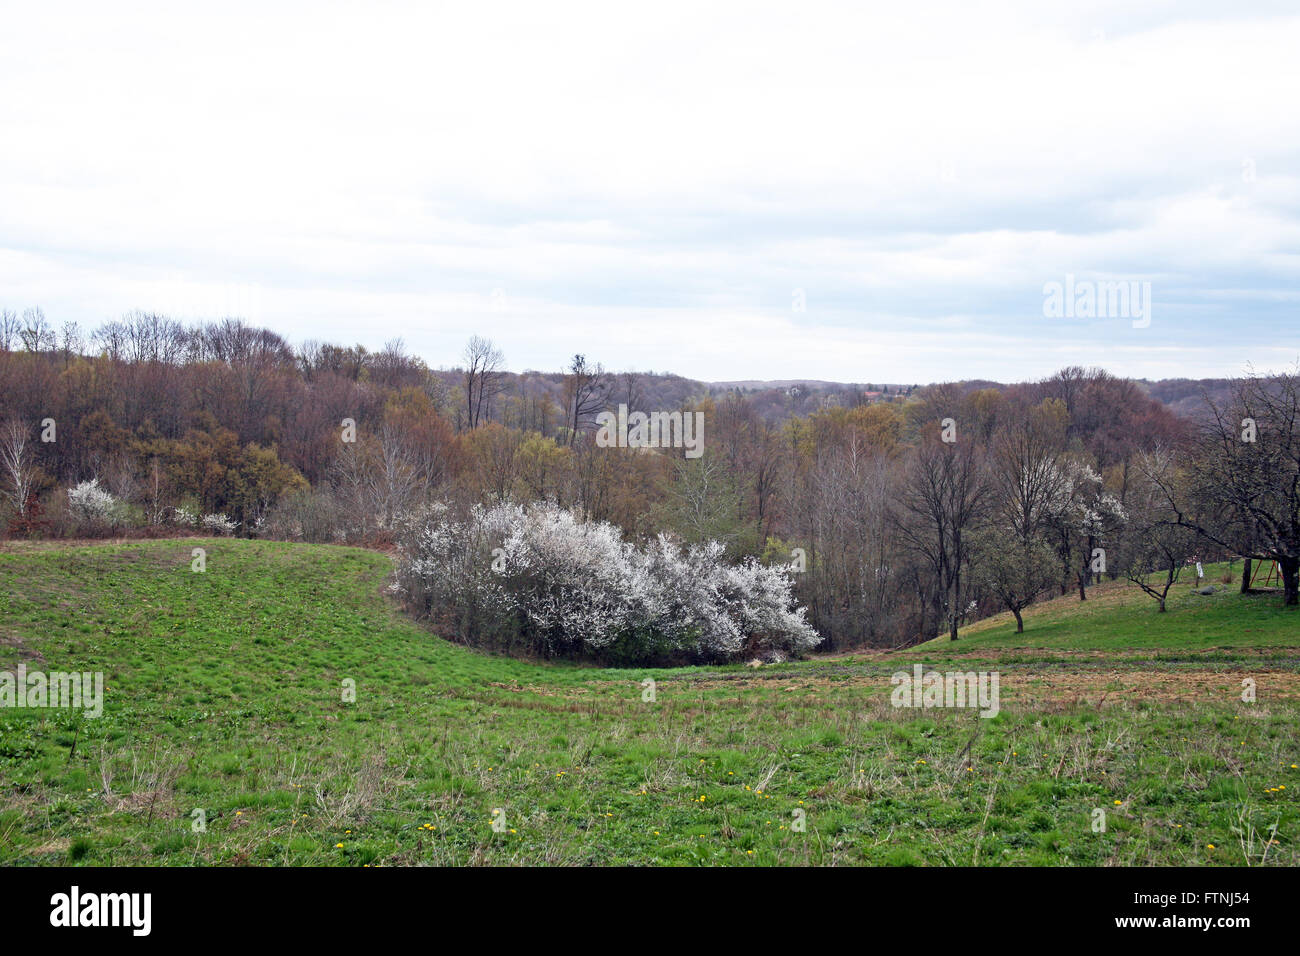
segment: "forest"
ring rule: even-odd
[[[188,325],[157,314],[133,313],[91,331],[50,322],[39,309],[0,312],[0,525],[10,537],[158,537],[203,534],[360,544],[400,554],[406,599],[460,641],[529,654],[669,662],[911,645],[1004,610],[1023,628],[1037,599],[1071,592],[1084,601],[1096,581],[1125,579],[1151,597],[1154,614],[1197,561],[1245,560],[1242,588],[1250,587],[1250,563],[1276,563],[1288,605],[1297,603],[1300,568],[1300,402],[1294,373],[1246,376],[1198,390],[1164,385],[1179,411],[1154,396],[1151,385],[1073,366],[1038,381],[1015,383],[710,385],[667,374],[609,370],[582,351],[560,372],[510,372],[503,349],[479,335],[436,370],[394,340],[379,351],[312,341],[293,345],[275,332],[234,319]],[[598,424],[622,406],[634,415],[695,414],[707,425],[699,453],[597,441]],[[688,578],[709,585],[674,612],[627,603],[629,589],[667,589]],[[538,614],[543,597],[560,609],[587,604],[572,622]],[[717,621],[702,618],[704,602],[719,609]],[[452,566],[478,572],[452,580]]]

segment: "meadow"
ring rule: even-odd
[[[104,672],[104,714],[93,720],[74,710],[0,709],[0,864],[171,865],[1296,865],[1300,802],[1300,619],[1274,594],[1193,594],[1186,580],[1171,592],[1168,613],[1123,581],[1101,583],[1082,604],[1074,594],[1027,609],[1024,635],[1002,614],[963,629],[961,640],[771,665],[618,670],[494,657],[448,643],[404,615],[387,589],[393,564],[387,555],[355,548],[226,539],[81,543],[11,542],[0,545],[0,667]],[[891,707],[890,675],[920,662],[929,668],[1000,673],[1001,712],[987,720],[969,709]],[[191,570],[194,547],[206,549],[206,571]],[[1245,679],[1255,682],[1256,700],[1241,700]]]

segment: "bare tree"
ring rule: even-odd
[[[958,629],[965,612],[962,603],[963,572],[969,557],[966,535],[975,525],[985,502],[987,488],[978,451],[971,440],[942,442],[937,426],[924,429],[919,444],[913,453],[900,504],[898,526],[902,539],[911,550],[923,557],[933,573],[935,584],[934,601],[936,613],[943,617],[951,640],[958,640]]]
[[[358,530],[365,536],[373,529],[390,532],[427,492],[416,451],[397,427],[385,423],[378,434],[344,446],[332,467],[333,484],[340,499],[358,522]]]
[[[808,602],[816,626],[828,638],[831,649],[862,644],[897,644],[906,625],[900,618],[900,563],[891,509],[898,482],[898,465],[888,453],[868,443],[858,431],[852,429],[836,439],[818,444],[806,474],[796,476],[800,486],[789,503],[800,528],[798,542],[805,549],[803,574],[798,575],[800,589]]]
[[[579,430],[593,423],[596,415],[605,408],[610,383],[602,364],[589,365],[583,354],[575,354],[564,377],[564,393],[568,412],[569,444],[573,445]]]
[[[467,427],[473,429],[483,422],[485,409],[490,411],[491,401],[504,387],[504,354],[491,340],[475,335],[469,341],[464,352],[464,375],[466,399]]]
[[[632,369],[619,373],[618,378],[619,391],[618,400],[627,406],[628,412],[637,411],[645,411],[641,406],[643,399],[643,376]]]
[[[81,354],[85,344],[79,324],[72,320],[68,320],[62,325],[60,340],[60,348],[65,368],[70,364],[73,357]]]
[[[54,328],[46,318],[41,308],[35,307],[24,311],[20,337],[24,347],[29,352],[38,353],[44,351],[54,351],[56,347],[56,334]]]
[[[1060,466],[1068,419],[1063,403],[1051,398],[1021,415],[1011,416],[995,435],[989,461],[989,522],[972,541],[972,564],[977,582],[995,594],[1016,620],[1018,634],[1024,631],[1023,611],[1057,580],[1056,553],[1043,539],[1065,490],[1065,470]]]
[[[1156,601],[1160,612],[1166,611],[1167,595],[1177,581],[1188,558],[1194,552],[1196,536],[1194,531],[1179,522],[1171,501],[1181,495],[1177,485],[1180,479],[1172,452],[1162,448],[1155,451],[1141,453],[1135,458],[1127,505],[1128,523],[1122,538],[1120,564],[1127,579]]]
[[[1189,493],[1184,497],[1171,488],[1165,491],[1180,523],[1228,550],[1259,560],[1276,560],[1282,575],[1286,605],[1300,605],[1300,379],[1295,372],[1266,377],[1252,376],[1235,384],[1231,399],[1222,409],[1206,396],[1209,415],[1189,441]]]
[[[0,310],[0,351],[9,352],[19,341],[19,336],[21,325],[17,314],[10,309]]]
[[[0,429],[0,477],[3,481],[3,490],[20,516],[26,517],[28,502],[34,489],[38,474],[35,464],[29,429],[16,419],[9,419]]]

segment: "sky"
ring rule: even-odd
[[[794,379],[910,383],[963,379],[1027,380],[1075,363],[1140,378],[1224,376],[1295,365],[1300,352],[1300,8],[1293,2],[950,2],[342,3],[103,4],[6,2],[0,32],[0,306],[92,327],[137,308],[191,321],[237,315],[287,336],[377,347],[395,338],[435,368],[454,366],[471,334],[493,338],[512,370],[560,368],[577,351],[611,369],[669,371],[703,380]],[[1119,281],[1150,308],[1049,311],[1051,284],[1078,290]]]

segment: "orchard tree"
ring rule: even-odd
[[[1188,441],[1188,494],[1167,488],[1167,495],[1180,523],[1225,548],[1256,560],[1276,560],[1282,575],[1286,606],[1300,605],[1300,376],[1293,372],[1262,377],[1253,375],[1235,383],[1230,399],[1221,407],[1207,396],[1208,414]]]
[[[1044,591],[1051,587],[1057,578],[1057,557],[1046,538],[1068,484],[1062,460],[1068,416],[1062,401],[1048,398],[1036,406],[1007,417],[1004,424],[993,437],[989,463],[989,504],[988,525],[974,541],[973,562],[977,582],[995,594],[1017,622],[1017,634],[1024,631],[1022,612]]]
[[[1141,453],[1134,460],[1127,507],[1128,520],[1120,540],[1119,565],[1128,580],[1158,602],[1158,612],[1165,612],[1168,593],[1179,579],[1181,571],[1195,550],[1196,533],[1181,522],[1171,502],[1180,495],[1179,483],[1181,479],[1176,467],[1173,453],[1165,448],[1152,452]]]

